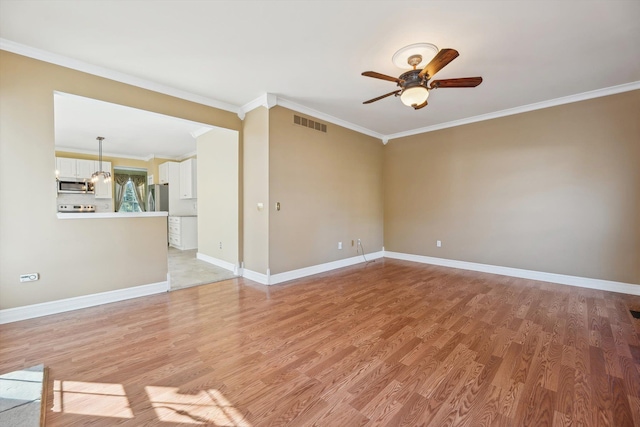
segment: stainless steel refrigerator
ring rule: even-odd
[[[158,211],[169,211],[169,202],[168,185],[156,184],[152,184],[154,185],[149,185],[147,199],[147,212]]]

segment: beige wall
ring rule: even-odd
[[[640,90],[422,134],[391,141],[384,149],[385,249],[391,251],[631,283],[640,283],[640,119]],[[436,248],[436,240],[442,240],[442,248]]]
[[[271,274],[279,273],[356,256],[356,247],[351,245],[351,241],[360,238],[367,252],[381,251],[383,244],[382,156],[383,148],[380,140],[328,123],[326,133],[293,124],[294,112],[282,107],[273,107],[269,112],[269,260]],[[275,205],[279,201],[281,205],[281,211],[275,211]],[[338,250],[338,241],[344,242],[343,250]]]
[[[56,216],[56,192],[54,182],[54,91],[60,91],[218,126],[239,130],[241,123],[236,114],[197,104],[0,50],[0,309],[2,309],[135,286],[166,280],[166,254],[156,251],[156,240],[166,238],[161,232],[147,237],[149,230],[138,221],[148,221],[148,227],[159,227],[156,219],[78,220],[58,220]],[[31,283],[19,283],[19,274],[40,272],[41,280]],[[78,260],[92,267],[76,274]],[[18,176],[22,185],[14,185]]]
[[[269,110],[264,107],[260,107],[248,113],[243,122],[243,185],[244,213],[243,235],[244,241],[243,254],[244,268],[266,275],[269,267],[269,177]],[[263,209],[258,211],[258,203],[263,203]]]
[[[0,267],[0,308],[3,309],[121,289],[166,281],[167,271],[167,236],[166,217],[74,220],[59,220],[53,215],[49,215],[50,220],[44,223],[39,218],[34,232],[28,233],[33,244],[28,252],[33,259],[24,259],[24,252],[13,251],[3,252]],[[37,272],[41,274],[39,282],[19,283],[19,273]],[[3,251],[5,246],[4,237],[13,238],[11,233],[3,233]],[[24,246],[13,241],[17,250]],[[14,268],[14,265],[24,266],[20,269]]]
[[[197,143],[198,161],[197,165],[198,227],[198,253],[212,257],[238,266],[240,257],[239,249],[239,131],[217,128],[197,137]]]

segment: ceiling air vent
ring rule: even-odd
[[[327,131],[327,125],[323,123],[309,119],[294,114],[294,124],[313,129],[326,133]]]

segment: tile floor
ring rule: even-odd
[[[0,425],[4,426],[19,427],[37,427],[41,425],[41,416],[43,389],[43,383],[45,379],[45,369],[43,364],[8,373],[0,376]]]
[[[170,275],[170,288],[173,290],[220,281],[236,277],[232,272],[200,260],[196,258],[197,249],[189,250],[179,250],[170,246],[168,249],[168,267]]]

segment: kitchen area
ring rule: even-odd
[[[198,259],[198,185],[196,135],[208,131],[202,125],[152,113],[65,94],[56,97],[56,149],[55,154],[57,206],[58,218],[87,217],[93,218],[142,217],[162,215],[166,217],[166,240],[168,256],[168,279],[170,291],[236,277],[234,272]]]

